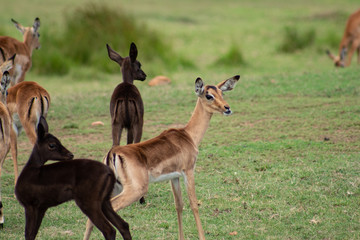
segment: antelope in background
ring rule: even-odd
[[[73,154],[65,148],[57,138],[48,132],[48,126],[45,118],[41,117],[37,130],[37,139],[32,152],[28,161],[24,167],[20,175],[15,188],[15,193],[18,201],[22,204],[25,209],[25,216],[26,220],[25,231],[25,239],[30,240],[35,239],[43,218],[47,209],[73,199],[84,214],[90,218],[104,235],[105,239],[115,240],[116,234],[115,229],[110,225],[112,224],[120,231],[125,240],[131,240],[129,226],[113,209],[110,202],[110,198],[116,180],[113,171],[107,166],[97,161],[85,159],[81,159],[73,160]],[[49,160],[55,160],[60,162],[44,165]]]
[[[333,61],[336,67],[346,67],[351,64],[352,56],[356,49],[358,57],[358,64],[360,64],[360,8],[350,16],[347,22],[343,37],[340,43],[339,50],[339,55],[335,56],[328,50],[326,51],[328,55]],[[347,54],[347,59],[345,58]],[[347,53],[348,51],[348,56]]]
[[[23,34],[23,42],[17,40],[17,39],[7,36],[0,36],[0,46],[1,50],[0,53],[2,57],[0,61],[5,61],[6,58],[16,54],[14,73],[12,78],[11,87],[20,82],[24,81],[25,75],[27,71],[31,68],[32,62],[32,54],[34,49],[40,48],[39,38],[40,36],[38,30],[40,26],[40,22],[39,18],[35,18],[34,23],[32,27],[24,27],[16,21],[12,19],[11,20],[15,25],[18,30]]]
[[[116,87],[113,92],[110,103],[110,109],[112,129],[113,146],[119,145],[122,132],[124,128],[127,129],[127,144],[137,143],[141,141],[143,126],[144,107],[140,92],[133,83],[134,80],[139,80],[143,81],[146,79],[146,75],[141,68],[141,63],[136,60],[138,53],[136,45],[132,42],[130,46],[129,56],[124,58],[122,57],[107,44],[108,55],[110,59],[116,62],[120,65],[123,78],[123,82]],[[145,203],[145,199],[141,198],[139,203],[144,204]]]
[[[24,81],[13,86],[8,89],[7,101],[7,105],[10,113],[13,119],[13,127],[15,130],[17,135],[19,135],[23,128],[31,143],[35,144],[37,136],[36,133],[36,129],[39,122],[40,117],[42,116],[46,118],[50,104],[50,96],[48,92],[42,87],[38,83],[29,81]]]
[[[17,159],[17,155],[16,142],[14,141],[15,137],[14,131],[12,127],[12,119],[7,107],[6,102],[6,95],[7,89],[10,85],[11,77],[9,72],[12,68],[14,63],[14,59],[15,55],[1,65],[0,68],[1,81],[0,88],[0,228],[2,228],[4,223],[3,206],[2,202],[1,189],[1,180],[2,170],[3,164],[8,153],[11,147],[12,158],[14,165],[14,170],[16,177],[18,174]]]
[[[238,75],[221,82],[216,85],[204,85],[201,78],[197,78],[195,82],[195,92],[198,97],[196,106],[188,123],[184,128],[166,130],[158,136],[143,142],[122,146],[113,146],[103,161],[107,165],[114,170],[117,180],[122,190],[120,194],[110,200],[115,211],[125,208],[145,194],[148,190],[149,183],[170,180],[175,201],[177,213],[179,233],[179,239],[184,240],[182,221],[183,200],[182,199],[179,178],[184,177],[191,208],[195,219],[200,240],[205,240],[204,232],[200,221],[198,209],[198,202],[195,193],[195,184],[194,177],[199,145],[209,125],[212,115],[217,112],[229,115],[232,113],[228,104],[223,98],[222,92],[232,90],[241,76]],[[88,240],[90,236],[93,226],[92,222],[88,219],[84,236],[84,240]]]

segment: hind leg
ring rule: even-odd
[[[134,143],[134,129],[130,128],[129,127],[127,134],[127,144],[131,144]]]
[[[141,141],[143,126],[142,122],[140,122],[140,123],[136,125],[133,127],[134,135],[134,143],[139,143]],[[144,203],[146,202],[144,197],[145,196],[141,197],[139,201],[141,205],[142,204],[146,204]]]
[[[123,191],[118,195],[111,199],[111,205],[115,212],[119,211],[119,210],[128,206],[135,201],[137,201],[140,197],[144,195],[147,190],[147,186],[142,192],[140,189],[135,189],[127,187],[128,188],[125,187]],[[89,240],[91,232],[95,223],[92,222],[92,219],[88,219],[86,226],[86,230],[85,231],[83,240]]]
[[[125,240],[130,240],[132,239],[129,228],[129,224],[122,219],[112,208],[110,201],[111,200],[105,200],[102,208],[104,214],[107,218],[119,231]]]
[[[81,202],[77,199],[76,202],[79,207],[83,212],[84,214],[88,216],[91,221],[102,233],[105,239],[110,240],[115,240],[116,234],[116,230],[112,227],[103,213],[102,208],[99,202],[96,201],[87,203]]]
[[[123,128],[123,127],[120,123],[114,122],[112,124],[112,132],[113,146],[116,146],[120,144],[120,140]]]

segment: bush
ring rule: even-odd
[[[305,32],[299,32],[298,28],[292,27],[285,27],[284,32],[283,38],[283,42],[278,49],[282,52],[288,53],[292,53],[298,50],[300,50],[312,45],[315,39],[315,30],[311,29]]]
[[[62,42],[70,42],[63,47],[66,54],[77,63],[89,65],[96,67],[107,72],[118,72],[119,68],[110,61],[107,55],[106,42],[123,57],[128,56],[130,43],[135,42],[139,51],[139,59],[144,62],[159,62],[168,66],[166,67],[176,67],[184,61],[180,58],[175,56],[169,43],[165,43],[159,34],[150,30],[143,24],[139,24],[134,17],[130,16],[120,9],[111,9],[103,5],[90,4],[83,8],[79,8],[70,16],[66,17],[66,28]]]
[[[43,32],[41,36],[48,36],[41,39],[42,49],[36,54],[34,66],[36,72],[43,74],[65,74],[69,72],[69,65],[83,65],[89,67],[95,68],[101,71],[112,73],[119,73],[119,67],[108,58],[106,47],[106,42],[123,57],[128,56],[130,43],[133,42],[137,45],[139,52],[138,58],[145,66],[146,73],[156,71],[156,74],[160,74],[162,70],[171,69],[182,67],[194,67],[193,63],[186,59],[178,56],[173,52],[170,43],[166,43],[158,33],[150,30],[143,24],[138,23],[135,18],[127,14],[120,9],[116,9],[110,8],[101,4],[89,4],[85,7],[76,9],[71,13],[66,16],[64,32],[58,33]],[[149,69],[151,64],[154,70]]]
[[[241,65],[245,65],[245,61],[242,53],[238,46],[237,46],[234,44],[232,44],[227,52],[222,56],[217,59],[213,64],[214,66],[217,65],[228,66]]]
[[[32,60],[33,71],[38,74],[47,75],[63,75],[68,74],[70,70],[71,60],[61,51],[61,47],[58,47],[63,43],[57,38],[56,34],[50,32],[46,27],[42,27],[41,31],[41,35],[40,39],[41,47],[39,50],[34,50]]]

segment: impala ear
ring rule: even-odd
[[[25,30],[25,28],[23,26],[13,19],[10,20],[15,24],[15,25],[18,30],[23,34],[24,34]]]
[[[240,75],[237,75],[233,77],[223,81],[218,84],[217,85],[218,88],[223,91],[229,91],[233,89],[240,78]]]
[[[48,133],[48,125],[45,118],[42,116],[41,115],[40,120],[38,125],[37,134],[38,140],[43,139],[46,133]]]
[[[136,60],[138,53],[137,48],[135,44],[135,43],[132,42],[130,46],[130,50],[129,55],[132,63],[134,63]]]
[[[9,87],[11,80],[10,75],[8,71],[5,71],[2,76],[1,78],[0,89],[1,94],[6,97],[8,87]]]
[[[40,25],[40,21],[38,17],[36,18],[35,18],[33,26],[34,30],[34,32],[37,32],[38,28],[39,30]]]
[[[106,45],[107,49],[109,58],[114,61],[118,63],[121,67],[123,60],[123,58],[116,52],[107,44]]]
[[[199,77],[198,77],[195,82],[195,94],[196,92],[197,96],[201,96],[203,94],[204,90],[204,85],[202,79]]]

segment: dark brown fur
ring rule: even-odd
[[[143,126],[144,107],[141,95],[137,88],[133,83],[134,80],[139,80],[144,81],[146,78],[146,74],[142,71],[140,62],[136,60],[138,52],[135,44],[131,42],[129,56],[124,58],[123,58],[108,45],[107,47],[109,58],[116,62],[120,65],[123,77],[123,82],[116,87],[113,92],[110,103],[110,111],[112,122],[112,130],[113,146],[119,145],[123,129],[127,129],[127,144],[137,143],[141,141]],[[145,203],[145,199],[141,198],[139,203]]]
[[[25,240],[35,239],[43,218],[47,209],[73,199],[86,216],[87,215],[103,234],[106,239],[115,239],[116,232],[110,223],[112,223],[121,233],[124,239],[130,240],[131,237],[128,224],[111,208],[110,198],[116,180],[113,171],[105,165],[99,162],[91,160],[83,159],[72,160],[73,154],[66,149],[56,137],[48,133],[46,120],[41,117],[38,129],[38,138],[28,161],[21,173],[18,179],[15,189],[15,193],[18,200],[25,208],[26,223],[25,230]],[[49,159],[61,161],[53,164],[44,165]]]

